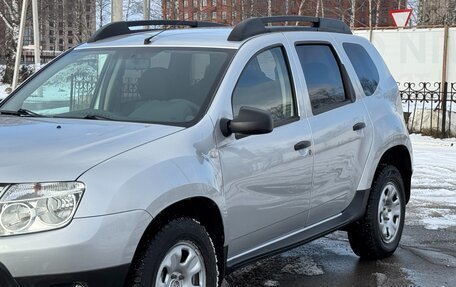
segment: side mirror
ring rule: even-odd
[[[224,118],[220,119],[220,126],[222,134],[227,137],[233,133],[246,135],[250,135],[263,134],[270,133],[273,129],[273,120],[272,116],[270,112],[255,108],[243,106],[240,109],[238,116],[231,120]]]

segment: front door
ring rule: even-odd
[[[234,117],[238,114],[240,107],[245,106],[254,107],[271,112],[274,119],[274,130],[269,134],[249,136],[233,135],[219,147],[225,190],[228,219],[226,228],[230,233],[230,255],[239,255],[270,241],[305,226],[310,200],[313,158],[309,148],[311,141],[311,133],[307,119],[299,119],[296,97],[288,67],[284,47],[279,46],[259,52],[251,58],[242,73],[232,94],[232,108]]]

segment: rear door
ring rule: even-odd
[[[350,75],[342,62],[340,54],[336,49],[330,36],[319,33],[323,39],[308,41],[303,41],[296,37],[289,36],[295,46],[298,66],[302,69],[305,79],[303,83],[308,94],[306,97],[310,124],[313,136],[314,173],[311,204],[307,224],[311,225],[341,213],[347,207],[354,195],[366,161],[370,147],[372,135],[372,129],[367,111],[362,101],[362,95],[351,85],[351,78],[355,75]]]

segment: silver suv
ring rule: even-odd
[[[360,258],[379,259],[391,255],[398,246],[404,224],[405,206],[410,196],[411,166],[411,145],[403,118],[397,85],[375,48],[365,39],[353,36],[346,25],[337,20],[295,16],[248,19],[233,28],[203,22],[173,21],[144,21],[112,23],[102,28],[86,43],[76,47],[46,66],[23,84],[0,104],[0,286],[68,286],[72,287],[131,286],[219,286],[225,274],[246,264],[300,245],[337,230],[347,230],[351,247]]]

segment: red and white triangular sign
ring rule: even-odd
[[[401,10],[391,10],[390,12],[390,16],[391,16],[396,27],[406,27],[410,19],[412,13],[412,9],[403,9]]]

